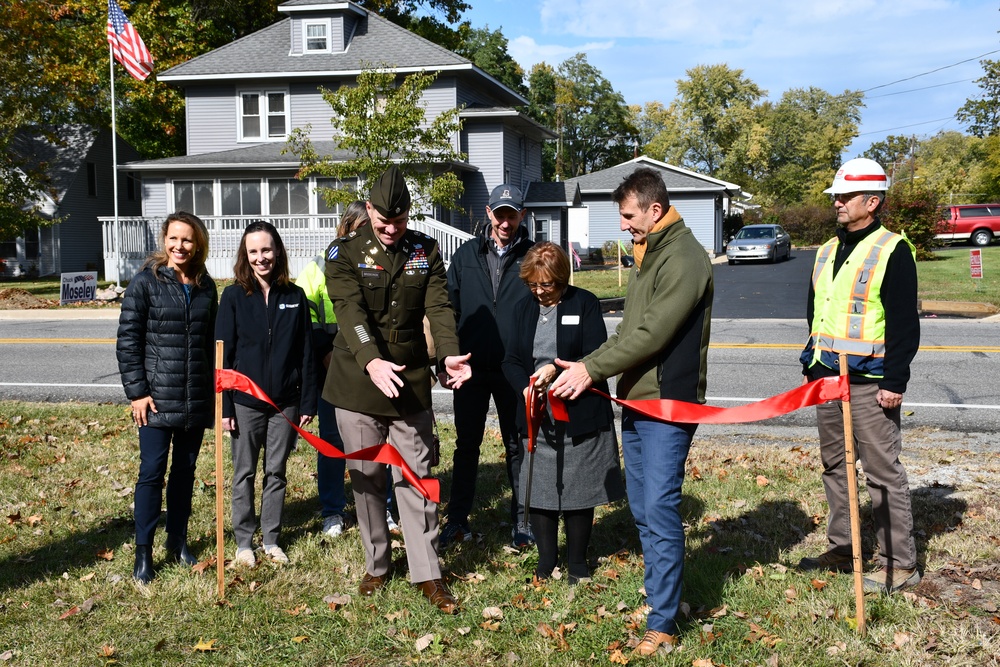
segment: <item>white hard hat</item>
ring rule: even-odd
[[[875,161],[865,158],[855,158],[847,162],[837,171],[832,186],[823,192],[834,195],[856,192],[863,192],[884,191],[888,189],[889,183],[887,176],[883,168]]]

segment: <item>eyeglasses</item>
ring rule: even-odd
[[[867,194],[863,192],[856,192],[852,193],[846,193],[831,195],[832,200],[842,204],[846,204],[858,196],[867,197]]]
[[[526,285],[531,290],[535,290],[540,288],[544,290],[548,290],[553,288],[556,284],[553,282],[543,282],[539,283],[535,282],[527,282]]]

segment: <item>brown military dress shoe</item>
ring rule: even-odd
[[[633,652],[643,657],[647,657],[655,654],[660,645],[675,644],[677,640],[673,635],[657,631],[647,630],[643,638],[635,648]]]
[[[387,585],[389,579],[389,575],[375,576],[366,573],[363,578],[359,586],[359,593],[364,596],[370,597]]]
[[[457,614],[461,605],[458,600],[450,591],[445,584],[442,579],[434,579],[415,584],[426,598],[441,611],[447,614]]]

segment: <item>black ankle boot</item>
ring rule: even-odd
[[[135,562],[133,573],[133,578],[137,581],[146,584],[150,583],[154,577],[152,551],[152,545],[136,545]]]
[[[165,545],[168,560],[174,562],[180,562],[190,566],[196,565],[199,561],[189,552],[185,536],[176,536],[168,533]]]

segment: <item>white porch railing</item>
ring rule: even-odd
[[[232,278],[236,253],[243,231],[248,224],[257,220],[267,220],[279,230],[289,258],[289,268],[293,277],[315,257],[323,252],[334,238],[339,216],[281,216],[201,217],[209,232],[209,254],[207,265],[210,275],[216,278]],[[147,257],[155,248],[163,218],[135,217],[119,217],[117,231],[113,217],[100,217],[103,237],[104,280],[118,282],[130,280],[141,268]],[[427,219],[420,221],[410,219],[409,228],[427,234],[437,240],[445,264],[449,265],[452,255],[464,241],[471,239],[472,235],[435,220]]]

